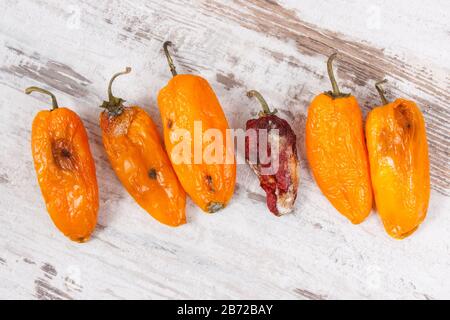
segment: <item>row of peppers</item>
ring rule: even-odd
[[[318,186],[334,207],[354,224],[362,223],[372,210],[373,198],[386,230],[394,238],[403,238],[413,233],[425,218],[430,192],[428,151],[423,116],[414,102],[403,99],[388,103],[379,82],[376,86],[384,105],[374,108],[368,115],[364,134],[362,113],[354,96],[340,92],[333,71],[332,64],[336,54],[328,59],[328,71],[333,90],[316,96],[308,109],[305,138],[308,162]],[[194,121],[202,121],[203,130],[218,129],[225,136],[229,134],[227,120],[214,92],[206,80],[196,75],[178,74],[168,49],[170,42],[165,42],[163,47],[173,77],[159,93],[158,104],[164,129],[164,146],[150,116],[139,106],[124,106],[125,100],[112,95],[112,84],[117,77],[131,72],[130,68],[113,76],[108,86],[108,100],[101,105],[100,124],[104,147],[111,165],[122,184],[139,205],[161,223],[171,226],[186,224],[185,208],[186,194],[205,212],[214,213],[228,204],[234,192],[236,177],[236,162],[217,164],[190,164],[173,162],[172,155],[175,145],[171,136],[176,128],[194,132]],[[79,116],[68,108],[59,108],[55,96],[47,90],[35,87],[26,88],[26,94],[36,91],[49,95],[52,99],[53,109],[39,112],[32,124],[32,152],[39,184],[49,213],[56,227],[73,241],[84,242],[88,240],[96,226],[99,203],[95,166],[90,150],[86,131]],[[246,158],[267,195],[267,204],[270,211],[278,216],[292,211],[296,199],[299,180],[296,135],[286,120],[277,116],[258,92],[253,90],[246,95],[258,98],[263,108],[258,118],[247,121],[246,129],[278,131],[279,169],[274,174],[264,174],[262,169],[266,164],[261,164],[259,156],[255,164],[249,161],[250,145],[246,139]],[[267,146],[269,155],[272,147],[269,139]]]

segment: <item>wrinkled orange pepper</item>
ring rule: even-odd
[[[340,92],[333,73],[332,63],[337,54],[333,54],[328,61],[328,73],[334,90],[316,96],[309,107],[306,125],[306,146],[307,156],[311,170],[318,185],[323,193],[337,210],[355,224],[361,223],[370,213],[372,206],[372,191],[367,153],[364,136],[362,116],[358,103],[354,96]]]
[[[178,75],[167,47],[172,44],[166,41],[163,46],[173,77],[166,86],[160,92],[158,96],[158,102],[163,124],[165,145],[176,173],[183,187],[195,203],[205,212],[212,213],[224,208],[230,200],[234,192],[236,173],[236,166],[233,153],[231,161],[229,155],[230,148],[223,147],[222,163],[206,163],[203,158],[196,162],[194,148],[192,148],[188,161],[178,161],[173,153],[180,140],[175,136],[183,130],[188,133],[194,144],[195,136],[195,122],[201,125],[201,135],[210,128],[219,130],[223,138],[223,145],[230,138],[227,120],[216,96],[208,82],[200,76],[184,74]],[[201,156],[211,142],[203,140],[201,147]]]
[[[122,184],[139,205],[161,223],[171,226],[178,226],[186,223],[185,208],[185,193],[179,182],[163,147],[155,125],[150,117],[144,110],[137,106],[127,107],[123,105],[124,100],[113,96],[111,88],[113,82],[118,76],[129,73],[131,69],[127,68],[125,72],[115,74],[110,81],[108,91],[109,101],[104,101],[101,107],[105,109],[100,116],[100,124],[102,132],[103,143],[111,165]]]
[[[366,133],[372,181],[375,198],[376,206],[388,234],[395,238],[402,239],[412,234],[425,219],[430,195],[430,183],[428,149],[424,119],[420,110],[413,101],[398,99],[391,103],[387,101],[381,87],[383,81],[375,84],[384,105],[372,110],[367,117],[366,126]]]
[[[99,205],[98,190],[94,161],[89,146],[86,130],[79,116],[68,108],[59,108],[55,96],[47,90],[35,87],[30,87],[25,91],[28,95],[34,91],[49,95],[52,99],[53,106],[50,111],[40,111],[33,120],[31,143],[35,169],[40,187],[48,212],[56,227],[66,236],[75,242],[84,242],[88,240],[95,228],[97,221],[97,214]]]

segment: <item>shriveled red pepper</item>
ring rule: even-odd
[[[260,185],[266,193],[266,199],[268,208],[274,215],[279,216],[291,212],[293,209],[296,198],[299,181],[298,164],[298,159],[296,145],[296,136],[292,129],[286,120],[282,119],[275,115],[278,110],[270,111],[267,103],[259,92],[252,90],[247,93],[248,98],[255,97],[260,101],[263,111],[259,113],[259,118],[247,120],[246,127],[247,132],[245,146],[245,157],[247,162],[258,177],[260,181]],[[260,148],[265,148],[267,159],[262,159],[261,155]],[[267,141],[262,141],[262,137],[267,137]],[[256,143],[252,143],[251,138],[256,139]],[[261,134],[263,130],[267,131]],[[250,132],[254,130],[253,134]]]

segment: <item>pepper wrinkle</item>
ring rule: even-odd
[[[210,193],[211,192],[215,192],[214,188],[213,183],[212,177],[210,175],[206,175],[206,182],[209,188]]]

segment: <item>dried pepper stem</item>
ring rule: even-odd
[[[334,96],[338,96],[340,95],[340,91],[336,80],[335,77],[332,64],[337,55],[337,53],[333,53],[329,58],[327,62],[327,67],[329,78],[331,82],[333,90],[333,94]]]
[[[267,115],[272,115],[276,113],[277,111],[275,108],[274,111],[270,111],[270,109],[267,103],[263,97],[259,92],[255,90],[252,90],[246,93],[249,98],[255,97],[257,98],[261,105],[263,110],[260,115],[260,116]]]
[[[31,94],[33,92],[39,92],[50,96],[52,100],[52,109],[50,110],[54,110],[58,108],[58,104],[55,95],[50,92],[44,89],[37,87],[30,87],[25,90],[26,95],[27,94]]]
[[[113,115],[118,115],[122,112],[123,108],[123,102],[125,102],[126,101],[121,98],[115,97],[112,93],[112,85],[116,78],[122,75],[123,75],[127,74],[131,72],[131,68],[130,67],[126,67],[125,71],[114,74],[109,83],[108,88],[108,97],[109,101],[104,101],[101,107],[107,109],[110,114]]]
[[[164,52],[167,59],[168,65],[169,63],[170,70],[173,76],[175,77],[177,74],[176,68],[173,62],[173,60],[169,52],[168,47],[168,46],[172,46],[174,44],[170,41],[166,41],[163,45]]]
[[[381,85],[385,83],[387,83],[387,79],[383,79],[385,80],[380,81],[375,84],[375,86],[379,94],[382,101],[383,105],[387,105],[389,103],[385,96],[385,91],[382,87]]]
[[[347,97],[351,95],[349,94],[341,93],[334,74],[333,66],[333,62],[337,55],[337,53],[333,53],[328,59],[327,63],[327,67],[328,75],[332,85],[332,91],[325,93],[333,98]]]

